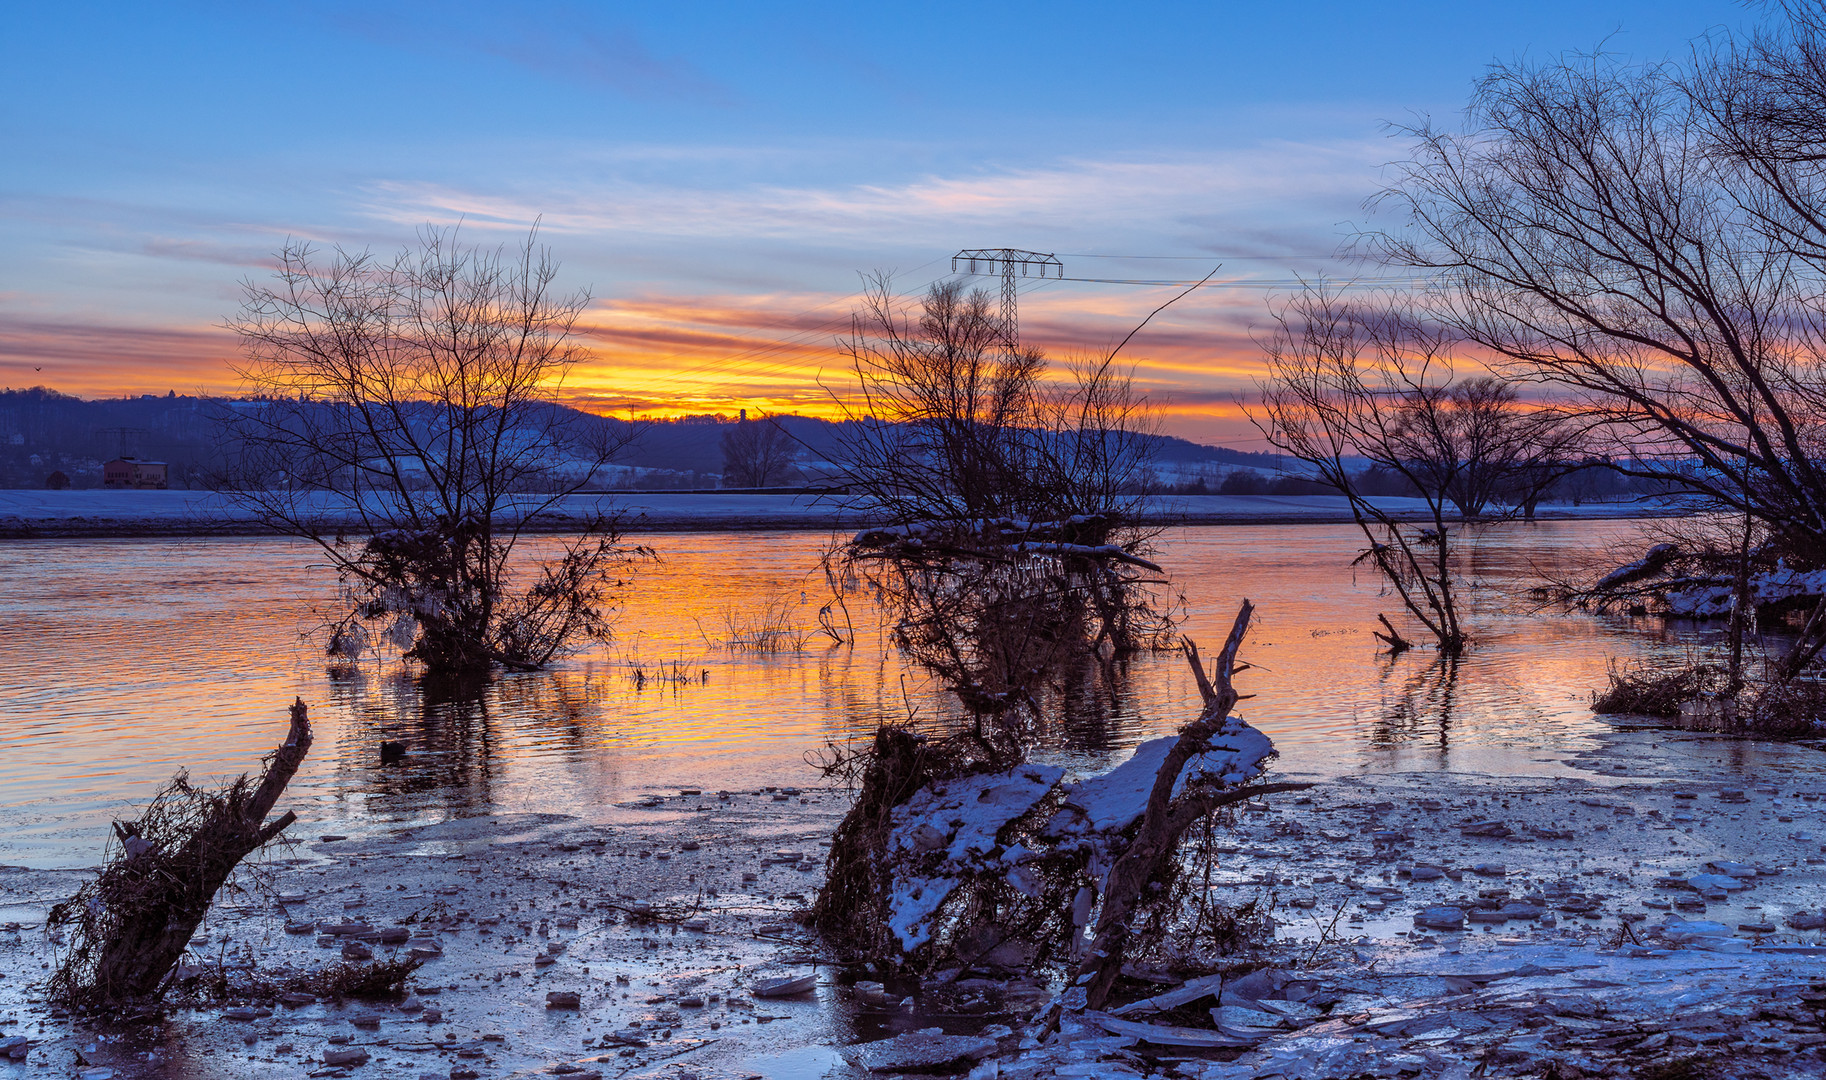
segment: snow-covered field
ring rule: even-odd
[[[208,491],[145,490],[0,490],[0,537],[59,536],[230,534],[260,531],[251,513],[226,496]],[[845,512],[828,497],[789,494],[679,493],[618,492],[572,496],[560,502],[549,523],[555,529],[605,513],[621,513],[638,530],[820,529],[863,524],[863,515]],[[1350,521],[1346,499],[1336,496],[1188,496],[1147,496],[1143,502],[1149,518],[1163,523],[1210,524],[1322,523]],[[1542,507],[1541,518],[1638,516],[1655,510],[1632,502]],[[1387,498],[1376,503],[1402,516],[1424,517],[1426,505],[1419,499]],[[326,494],[317,501],[327,520],[356,522],[342,502]]]

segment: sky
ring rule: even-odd
[[[1300,280],[1368,280],[1389,274],[1339,257],[1354,234],[1388,225],[1367,204],[1407,145],[1398,128],[1426,118],[1453,124],[1489,64],[1603,49],[1645,61],[1681,56],[1695,38],[1747,28],[1762,9],[1728,0],[1537,0],[1531,3],[1236,3],[514,4],[281,3],[32,4],[11,0],[0,44],[0,386],[43,386],[86,397],[149,393],[235,393],[236,340],[222,326],[289,239],[388,254],[426,225],[456,225],[473,244],[519,243],[532,225],[563,267],[560,284],[592,295],[579,328],[591,355],[564,384],[565,399],[595,411],[658,416],[735,411],[829,414],[845,380],[837,345],[866,275],[885,272],[908,298],[949,275],[956,250],[1011,247],[1059,254],[1067,280],[1022,282],[1020,337],[1056,356],[1108,350],[1184,282],[1217,275],[1152,321],[1122,352],[1171,433],[1214,445],[1259,444],[1237,401],[1253,387],[1271,309]]]

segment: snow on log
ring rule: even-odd
[[[894,889],[889,901],[891,930],[908,953],[931,938],[931,918],[968,875],[988,869],[986,856],[997,847],[997,834],[1008,824],[1031,810],[1061,779],[1065,771],[1059,767],[1028,764],[1003,773],[974,775],[929,785],[892,812],[888,853],[894,864]]]
[[[1687,618],[1716,618],[1727,614],[1732,610],[1735,588],[1731,582],[1702,580],[1666,591],[1663,595],[1668,615]]]
[[[1728,577],[1683,578],[1666,584],[1663,596],[1668,614],[1688,618],[1716,618],[1728,615],[1734,605],[1735,586]],[[1779,563],[1775,569],[1751,574],[1749,588],[1752,601],[1757,607],[1799,601],[1826,596],[1826,570],[1795,571]]]
[[[1071,789],[1065,800],[1065,808],[1049,822],[1048,832],[1053,835],[1120,832],[1127,829],[1142,817],[1162,765],[1179,738],[1174,734],[1143,742],[1126,762],[1103,774],[1088,778]],[[1260,775],[1274,751],[1270,738],[1235,715],[1228,716],[1210,741],[1212,748],[1190,759],[1176,780],[1173,796],[1181,795],[1189,783],[1215,783],[1227,786],[1242,784]]]
[[[996,847],[996,834],[1009,822],[1027,812],[1064,776],[1060,767],[1027,764],[1005,773],[976,775],[948,781],[924,788],[892,813],[893,828],[889,844],[890,853],[934,850],[933,836],[942,838],[947,863],[963,863]]]
[[[1640,559],[1611,571],[1592,586],[1592,592],[1602,594],[1660,573],[1678,553],[1677,547],[1669,542],[1651,546]]]
[[[904,881],[897,880],[889,902],[889,927],[905,951],[910,953],[930,939],[932,932],[931,918],[962,882],[960,878],[914,878]]]
[[[1157,572],[1163,572],[1158,564],[1127,552],[1115,544],[1088,545],[1057,542],[1025,541],[1012,545],[1012,551],[1025,554],[1046,554],[1069,557],[1077,557],[1095,560],[1111,560],[1141,567]]]

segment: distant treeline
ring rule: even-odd
[[[1607,463],[1595,459],[1566,472],[1548,487],[1542,502],[1568,503],[1607,502],[1674,493],[1673,484],[1626,475],[1609,467]],[[1337,488],[1291,471],[1262,471],[1244,468],[1223,471],[1216,477],[1201,476],[1189,483],[1161,484],[1157,491],[1171,494],[1245,496],[1267,495],[1288,496],[1341,494]],[[1417,497],[1421,494],[1410,479],[1386,469],[1366,467],[1353,474],[1353,488],[1361,494],[1378,497]]]

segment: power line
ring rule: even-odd
[[[1055,280],[1089,283],[1174,287],[1199,286],[1207,288],[1290,288],[1315,283],[1309,280],[1293,279],[1258,279],[1206,282],[1192,280],[1095,278],[1063,277]],[[1325,283],[1337,288],[1358,287],[1370,285],[1413,285],[1430,280],[1426,278],[1357,278],[1349,280]]]
[[[838,318],[778,340],[754,347],[732,355],[714,357],[701,363],[669,372],[647,386],[647,393],[677,389],[698,375],[713,372],[721,373],[727,381],[750,379],[789,372],[799,367],[799,361],[790,358],[767,363],[770,357],[776,356],[806,342],[817,335],[837,330],[849,322],[850,316],[846,314]],[[907,299],[922,293],[943,278],[943,274],[914,288],[896,293],[896,299]],[[1025,291],[1047,287],[1058,278],[1028,279],[1033,285]],[[812,310],[828,307],[859,294],[831,301]],[[931,265],[931,262],[915,268],[914,272]]]
[[[987,265],[987,273],[994,274],[999,264],[1002,278],[1000,317],[1006,346],[1011,354],[1018,350],[1018,319],[1016,273],[1018,267],[1021,277],[1027,277],[1031,271],[1036,271],[1040,277],[1063,277],[1063,265],[1055,255],[1021,249],[963,249],[951,258],[951,271],[956,274],[960,260],[967,262],[967,273],[977,275],[979,262]]]
[[[677,390],[692,382],[702,382],[700,376],[716,374],[725,382],[782,374],[800,366],[801,361],[781,355],[811,343],[815,338],[838,331],[851,321],[848,312],[790,335],[728,355],[713,356],[701,362],[665,371],[645,386],[643,397]],[[1166,279],[1071,277],[1050,276],[1035,282],[1033,288],[1046,288],[1058,281],[1150,287],[1273,289],[1299,287],[1312,282],[1288,278],[1223,281],[1219,282]],[[1377,286],[1414,286],[1428,279],[1412,278],[1355,279],[1326,283],[1335,288],[1359,288]],[[1080,253],[1063,257],[1161,261],[1208,261],[1218,256],[1147,256]],[[853,292],[797,313],[792,319],[807,316],[853,300],[862,293]],[[1333,256],[1291,254],[1278,256],[1230,256],[1225,258],[1256,260],[1299,259],[1329,259]],[[913,290],[898,293],[896,298],[906,298],[928,289],[946,275],[939,276]],[[675,351],[653,359],[656,365],[688,354]],[[942,260],[932,260],[911,270],[915,274]]]
[[[1092,258],[1131,261],[1191,261],[1206,262],[1214,260],[1223,261],[1243,260],[1262,261],[1297,260],[1334,260],[1339,257],[1334,254],[1305,254],[1295,253],[1275,255],[1221,255],[1217,254],[1189,256],[1127,255],[1074,253],[1057,253],[1059,258]]]

